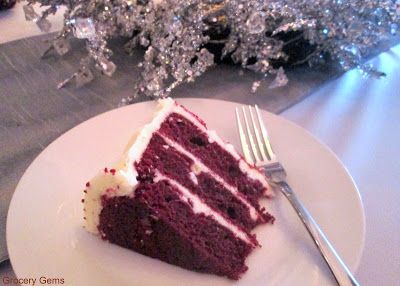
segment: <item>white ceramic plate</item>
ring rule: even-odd
[[[254,251],[247,260],[249,270],[240,281],[236,282],[220,277],[188,271],[110,244],[86,232],[83,228],[83,216],[81,200],[85,183],[99,170],[117,160],[129,138],[136,129],[149,121],[155,106],[155,102],[146,102],[114,110],[93,118],[67,132],[45,149],[28,168],[18,185],[10,205],[7,226],[7,240],[9,253],[13,267],[18,277],[64,279],[64,285],[84,286],[97,285],[236,285],[334,285],[334,281],[304,228],[284,197],[279,194],[272,200],[267,201],[267,208],[276,216],[276,223],[272,226],[257,227],[255,231],[263,247]],[[275,150],[288,172],[290,183],[323,229],[339,253],[352,270],[356,269],[362,252],[365,230],[364,214],[359,194],[350,176],[335,155],[303,129],[284,119],[267,112],[263,112]],[[239,104],[222,101],[199,99],[180,99],[179,101],[206,121],[211,129],[216,129],[221,136],[240,148],[233,110]]]

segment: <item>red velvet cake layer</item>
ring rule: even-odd
[[[190,190],[208,205],[212,208],[217,211],[227,219],[230,220],[249,231],[257,225],[266,221],[270,220],[271,216],[265,212],[259,211],[258,202],[256,206],[260,217],[256,220],[251,219],[249,208],[228,190],[213,178],[210,174],[202,172],[196,175],[192,172],[191,167],[194,163],[191,159],[180,153],[175,149],[167,144],[162,137],[155,133],[151,139],[149,144],[143,155],[143,159],[134,165],[138,173],[140,178],[152,178],[155,170],[163,174],[176,181]],[[194,175],[196,182],[192,181]]]
[[[253,249],[259,245],[255,236],[251,232],[257,225],[274,221],[273,217],[260,207],[259,201],[266,193],[267,184],[261,175],[248,167],[244,161],[240,159],[211,132],[206,131],[204,122],[171,99],[163,99],[160,103],[153,121],[141,129],[130,143],[129,148],[114,169],[104,171],[88,183],[85,198],[86,227],[90,231],[113,243],[151,257],[191,270],[225,276],[231,279],[239,279],[246,270],[245,260]]]
[[[123,196],[109,198],[103,195],[102,200],[103,207],[100,216],[99,230],[103,238],[111,242],[154,258],[192,270],[226,276],[232,279],[238,279],[247,269],[245,259],[252,250],[252,246],[233,235],[233,233],[212,219],[200,213],[194,213],[190,204],[180,199],[178,190],[165,181],[140,183],[135,192],[134,198]]]
[[[207,134],[203,133],[198,127],[181,115],[173,112],[162,124],[159,130],[159,132],[182,146],[191,153],[195,155],[202,163],[215,172],[230,184],[235,187],[249,199],[254,206],[258,206],[258,200],[265,194],[265,187],[258,181],[249,178],[247,174],[242,172],[239,167],[239,162],[227,151],[220,146],[215,142],[209,142]]]

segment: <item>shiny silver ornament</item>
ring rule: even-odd
[[[216,45],[222,49],[217,55],[230,58],[233,62],[263,75],[263,79],[276,76],[270,87],[275,88],[285,85],[288,80],[281,65],[315,64],[324,62],[322,55],[327,55],[342,66],[344,70],[360,66],[364,56],[383,40],[396,33],[400,20],[400,0],[366,0],[362,1],[346,0],[203,0],[103,0],[90,1],[72,0],[67,1],[53,0],[27,0],[28,4],[23,7],[26,19],[35,22],[44,31],[50,30],[50,26],[46,19],[61,5],[66,7],[64,27],[57,38],[73,37],[85,40],[88,62],[81,65],[79,70],[73,77],[79,86],[91,81],[94,77],[90,69],[94,64],[104,75],[111,76],[115,73],[116,66],[110,59],[112,52],[107,44],[114,38],[122,37],[127,39],[125,50],[130,54],[138,44],[146,48],[143,62],[138,65],[141,70],[141,77],[131,98],[137,95],[144,95],[152,97],[165,96],[182,83],[193,81],[216,62],[210,48]],[[70,49],[62,39],[61,41],[52,43],[58,54],[63,55]],[[41,4],[45,10],[39,15],[31,6],[36,3]],[[304,46],[308,48],[300,53],[302,58],[294,59],[293,55]],[[256,81],[251,89],[255,91],[260,85],[262,81]],[[373,69],[364,69],[371,74]]]

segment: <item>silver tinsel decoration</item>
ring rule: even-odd
[[[285,85],[288,81],[282,66],[307,63],[311,66],[323,64],[329,58],[339,63],[344,71],[357,66],[371,74],[377,73],[371,66],[365,67],[362,63],[363,56],[367,55],[370,49],[397,32],[400,16],[400,0],[390,0],[181,0],[28,0],[24,8],[26,20],[35,22],[42,31],[50,30],[50,24],[46,18],[50,14],[54,14],[61,5],[66,7],[64,26],[53,42],[52,47],[61,57],[70,50],[69,39],[73,37],[86,40],[88,56],[82,60],[78,71],[59,85],[60,88],[73,79],[79,87],[93,80],[92,67],[98,68],[105,75],[112,76],[117,67],[111,60],[112,52],[107,46],[109,39],[117,37],[125,37],[127,41],[124,47],[129,54],[138,45],[146,48],[144,59],[139,65],[142,70],[142,77],[138,84],[132,97],[123,102],[128,102],[139,94],[155,97],[167,96],[177,86],[185,82],[192,82],[217,61],[209,45],[222,45],[221,58],[229,58],[244,68],[275,77],[269,88],[275,88]],[[39,16],[32,7],[32,3],[38,3],[48,8]],[[303,49],[304,55],[294,62],[291,58],[297,49]],[[250,89],[254,93],[262,82],[257,80]]]

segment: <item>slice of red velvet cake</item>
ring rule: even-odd
[[[245,259],[259,243],[250,231],[257,225],[273,221],[273,217],[260,207],[259,198],[269,195],[270,189],[263,175],[255,168],[247,164],[231,145],[223,142],[214,131],[208,130],[204,122],[172,99],[167,98],[159,101],[157,111],[151,123],[146,125],[133,137],[120,162],[112,168],[106,168],[88,183],[84,200],[85,208],[86,229],[106,240],[148,256],[195,271],[211,273],[237,279],[247,270]]]

